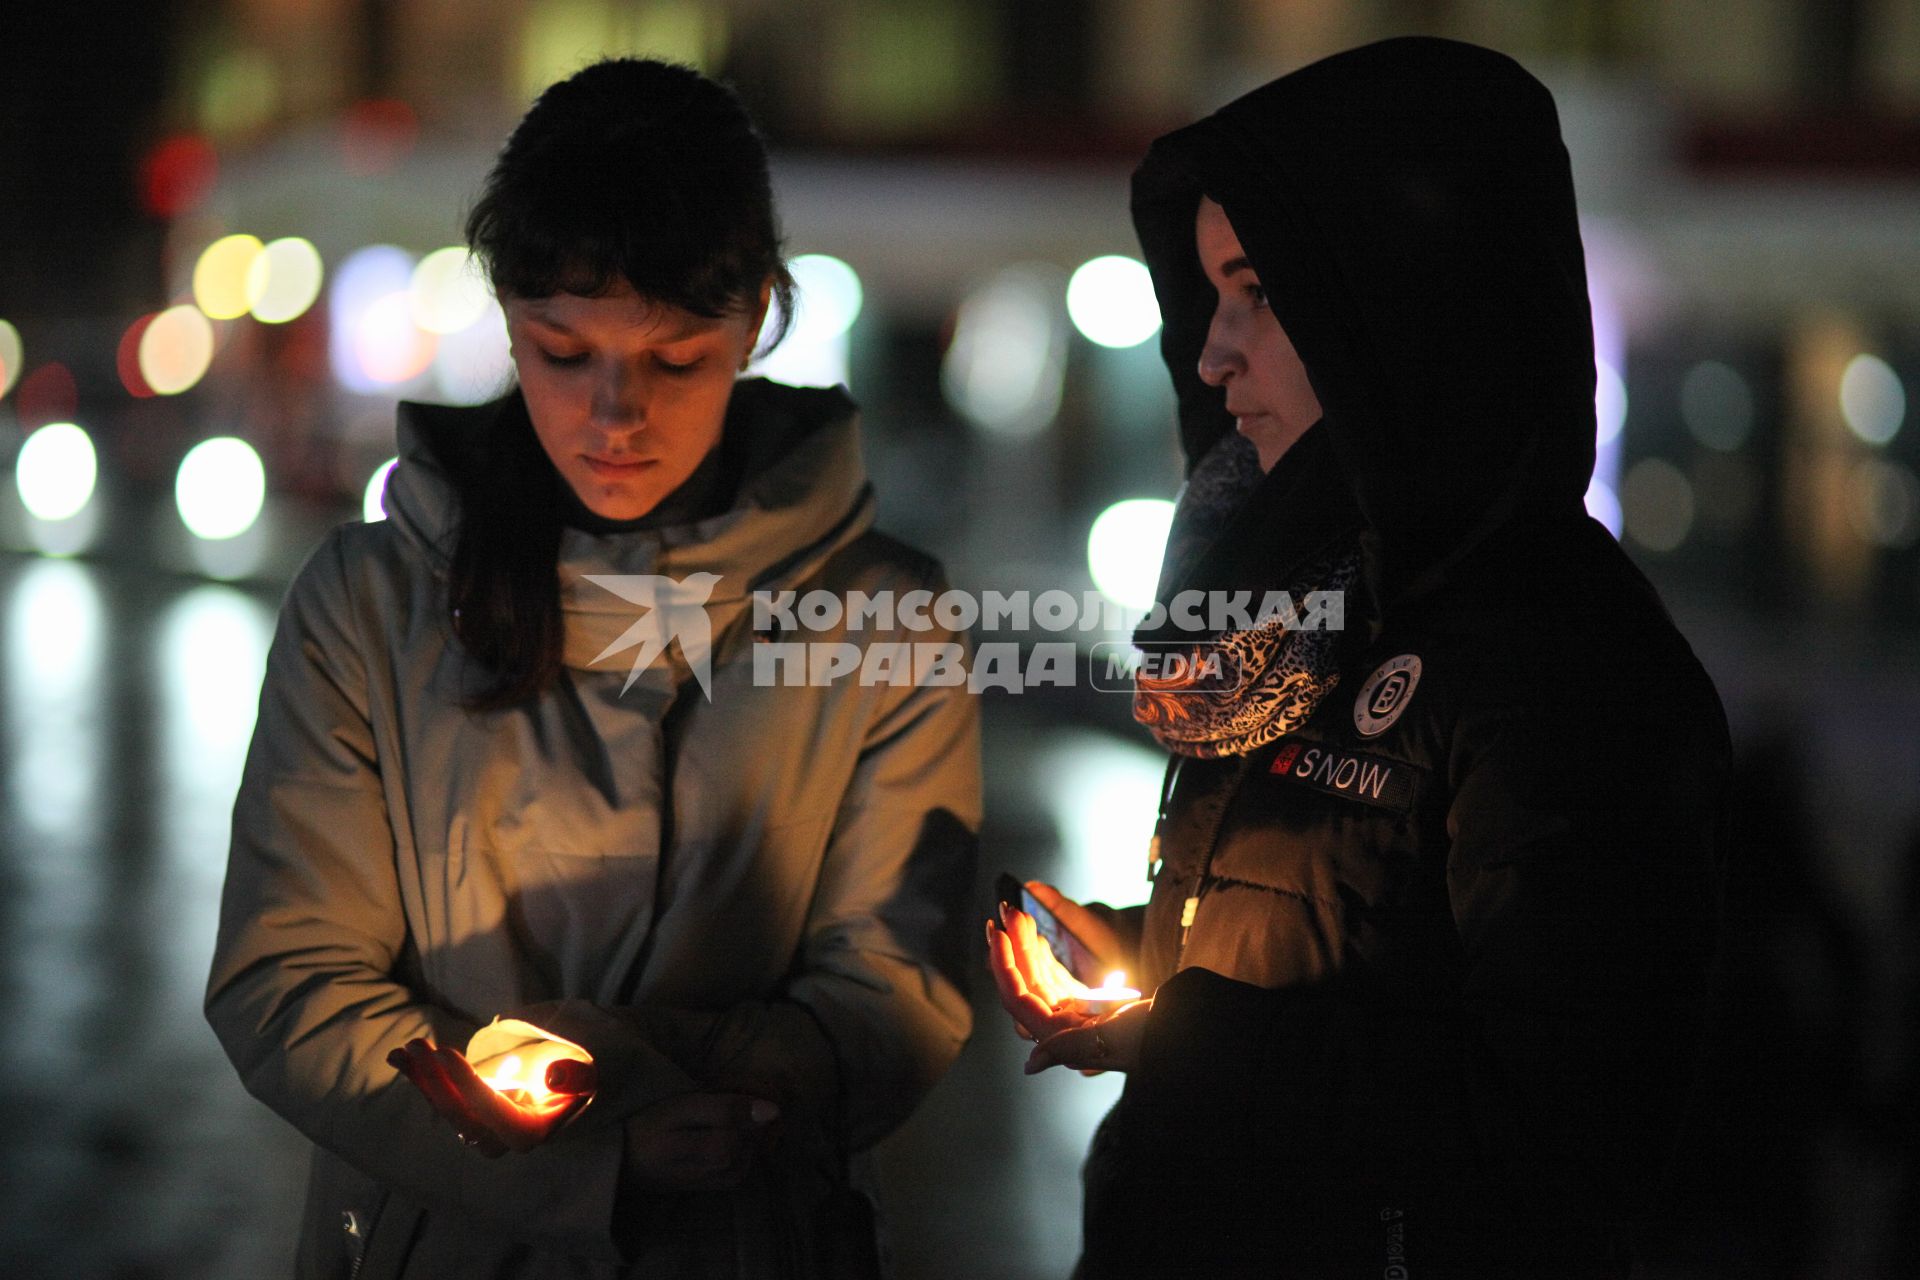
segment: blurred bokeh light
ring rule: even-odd
[[[97,474],[96,451],[85,429],[71,422],[57,422],[38,428],[24,440],[15,463],[15,482],[22,503],[33,516],[46,521],[67,520],[81,511],[93,495]]]
[[[181,460],[175,479],[175,504],[182,523],[198,538],[213,541],[233,538],[247,531],[260,516],[265,496],[265,472],[260,457],[250,444],[236,437],[217,437],[197,443]]]

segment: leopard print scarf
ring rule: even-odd
[[[1297,728],[1339,680],[1334,660],[1339,633],[1326,629],[1288,629],[1297,618],[1283,611],[1247,629],[1229,631],[1185,648],[1179,661],[1152,675],[1144,669],[1135,678],[1134,717],[1168,750],[1183,757],[1210,758],[1244,755]],[[1309,590],[1347,592],[1357,580],[1361,553],[1355,543],[1327,555],[1306,570],[1290,593],[1297,609]]]

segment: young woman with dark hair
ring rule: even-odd
[[[505,312],[517,379],[505,396],[471,409],[403,403],[385,522],[337,527],[298,573],[283,605],[237,807],[207,1014],[249,1090],[312,1138],[316,1148],[297,1272],[304,1277],[841,1276],[875,1268],[873,1229],[850,1157],[902,1120],[956,1055],[969,1030],[956,925],[971,878],[978,805],[977,719],[966,689],[879,682],[787,684],[756,658],[752,592],[940,590],[939,566],[875,531],[852,405],[844,394],[743,379],[773,301],[792,314],[762,142],[733,94],[687,68],[627,58],[599,63],[546,90],[513,133],[467,223]],[[492,1089],[463,1055],[476,1031],[506,1014],[592,1060],[543,1082],[574,1104],[522,1106]],[[839,626],[779,638],[859,646],[960,637]]]

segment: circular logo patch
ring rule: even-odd
[[[1388,660],[1375,670],[1362,685],[1353,708],[1355,726],[1362,736],[1371,737],[1381,734],[1395,723],[1413,695],[1422,673],[1422,664],[1418,655],[1404,654]]]

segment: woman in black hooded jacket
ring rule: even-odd
[[[1550,94],[1510,58],[1457,42],[1409,37],[1346,52],[1279,79],[1156,143],[1134,177],[1133,215],[1166,321],[1161,346],[1177,388],[1189,478],[1160,582],[1163,603],[1180,591],[1345,590],[1344,630],[1286,630],[1283,621],[1198,635],[1162,625],[1139,639],[1226,653],[1230,678],[1219,688],[1142,680],[1135,713],[1173,754],[1146,908],[1084,909],[1040,891],[1138,976],[1150,1000],[1097,1023],[1050,1006],[1063,987],[1020,912],[988,931],[1003,1000],[1037,1046],[1033,1064],[1127,1071],[1125,1094],[1098,1133],[1085,1170],[1084,1280],[1118,1276],[1618,1277],[1628,1274],[1633,1224],[1653,1208],[1693,1074],[1716,926],[1728,747],[1716,692],[1646,580],[1584,508],[1596,441],[1591,321],[1571,177]],[[1274,370],[1219,351],[1228,310],[1268,307],[1318,419],[1277,434],[1272,420],[1235,421]],[[1245,261],[1204,259],[1216,209],[1229,239]]]

